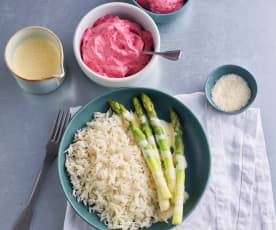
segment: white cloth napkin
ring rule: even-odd
[[[178,95],[176,97],[189,107],[201,122],[206,132],[210,146],[212,158],[211,175],[207,189],[197,208],[192,213],[183,223],[175,228],[175,230],[216,230],[276,230],[276,219],[270,173],[261,121],[260,113],[259,109],[251,108],[239,115],[226,115],[215,111],[208,105],[203,93],[192,93],[194,94]],[[64,223],[64,230],[93,230],[73,210],[68,203]]]

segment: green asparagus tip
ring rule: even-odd
[[[175,111],[173,110],[175,109],[169,108],[169,110],[171,121],[175,120],[177,116]]]
[[[150,99],[148,95],[146,93],[142,92],[141,95],[142,102],[143,101]]]
[[[179,118],[179,117],[174,109],[170,108],[169,110],[170,114],[170,118],[172,123],[173,128],[178,131],[181,131],[182,133],[181,124]]]
[[[122,113],[121,112],[121,107],[119,103],[113,100],[108,100],[108,103],[112,110],[118,114]]]
[[[138,104],[139,103],[139,99],[137,97],[133,97],[132,101],[134,106]]]
[[[142,94],[141,92],[141,99],[145,109],[150,113],[155,113],[151,115],[153,115],[156,113],[155,110],[154,105],[151,99],[147,94],[143,92]]]
[[[135,111],[135,113],[139,116],[143,115],[144,111],[143,113],[143,109],[139,99],[136,97],[134,97],[133,100],[133,104]]]

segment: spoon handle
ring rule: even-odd
[[[158,55],[168,59],[171,60],[175,61],[179,59],[181,55],[181,50],[172,50],[170,51],[157,52],[151,51],[143,51],[144,54],[153,55]]]

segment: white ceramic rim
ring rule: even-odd
[[[95,72],[88,67],[83,61],[81,57],[79,43],[76,38],[79,31],[80,25],[88,18],[90,13],[94,11],[96,11],[103,8],[107,8],[113,6],[120,6],[132,8],[138,11],[143,14],[146,19],[151,23],[155,31],[154,32],[157,36],[157,40],[156,45],[154,42],[154,51],[159,51],[160,49],[160,34],[157,26],[153,19],[145,12],[141,9],[136,6],[133,5],[128,3],[118,2],[111,2],[113,3],[108,3],[100,5],[96,7],[89,11],[86,15],[82,17],[81,21],[78,24],[74,33],[73,46],[75,56],[79,64],[83,68],[88,72],[94,75],[94,77],[98,80],[94,80],[97,82],[100,81],[104,81],[110,83],[114,82],[115,83],[126,83],[141,77],[142,78],[141,74],[149,68],[150,68],[157,58],[154,54],[149,63],[142,69],[138,72],[132,75],[122,78],[114,78],[103,76]]]

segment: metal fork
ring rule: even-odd
[[[50,138],[46,146],[46,154],[43,163],[42,167],[36,178],[34,185],[27,204],[18,217],[13,225],[12,230],[29,230],[32,218],[33,212],[33,208],[36,196],[37,196],[38,192],[43,180],[47,174],[49,168],[56,157],[58,152],[58,148],[61,140],[62,135],[70,119],[70,115],[69,111],[67,112],[59,111],[57,118],[51,132]]]

